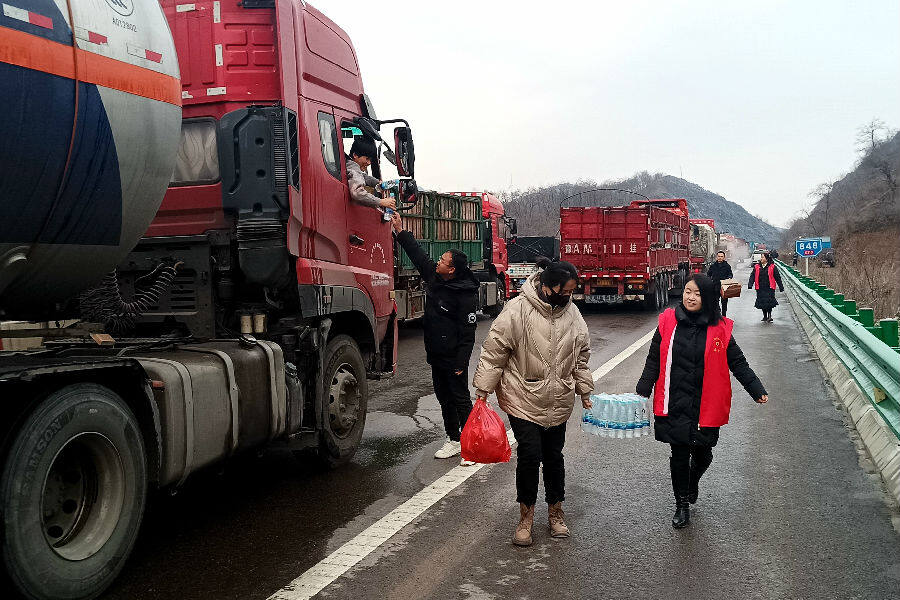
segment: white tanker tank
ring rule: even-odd
[[[0,319],[43,319],[115,267],[137,243],[158,210],[174,167],[181,127],[181,90],[175,45],[160,4],[154,0],[4,0],[0,17],[0,267]]]

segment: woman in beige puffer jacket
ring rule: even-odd
[[[486,399],[491,392],[496,392],[500,408],[507,413],[518,444],[516,474],[517,500],[520,504],[520,520],[513,540],[516,545],[530,545],[540,468],[543,462],[545,496],[548,506],[551,537],[568,537],[569,531],[565,524],[561,503],[564,498],[564,464],[562,451],[565,441],[566,423],[573,410],[576,396],[580,396],[584,407],[591,407],[590,395],[595,387],[589,367],[590,345],[587,326],[579,310],[570,300],[577,283],[577,271],[571,263],[543,259],[543,271],[530,277],[522,287],[521,294],[510,302],[495,320],[484,343],[473,383],[479,399]]]

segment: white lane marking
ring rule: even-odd
[[[321,591],[354,566],[407,525],[418,517],[486,465],[477,464],[472,466],[457,466],[405,502],[336,550],[283,588],[270,596],[268,600],[307,600]],[[508,429],[507,434],[512,446],[515,442],[512,431]]]
[[[307,600],[320,592],[374,551],[385,542],[485,466],[480,463],[473,466],[457,466],[382,518],[278,591],[271,595],[267,600]],[[604,376],[652,339],[655,328],[598,368],[592,374],[595,381]],[[513,432],[508,429],[507,434],[511,445],[515,444]]]
[[[596,369],[592,374],[594,381],[598,381],[602,377],[606,375],[652,339],[656,329],[656,327],[650,331],[617,355]]]

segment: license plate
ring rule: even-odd
[[[619,298],[617,295],[589,295],[585,297],[585,302],[591,304],[614,303],[618,302]]]

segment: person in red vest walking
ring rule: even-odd
[[[780,292],[784,290],[780,274],[772,260],[770,253],[763,253],[758,263],[754,265],[749,278],[748,288],[757,290],[755,307],[763,311],[763,322],[773,322],[772,315],[773,308],[778,305],[775,295],[776,285]]]
[[[690,520],[690,504],[696,503],[699,493],[699,480],[712,462],[712,448],[717,444],[720,427],[728,423],[732,396],[729,369],[757,403],[768,402],[767,391],[750,366],[732,335],[733,321],[721,316],[719,306],[719,285],[707,276],[695,273],[685,286],[681,303],[675,308],[665,310],[659,317],[659,324],[652,341],[643,372],[636,386],[636,392],[640,395],[653,398],[655,438],[671,446],[670,472],[677,509],[671,521],[674,528],[686,527]]]

